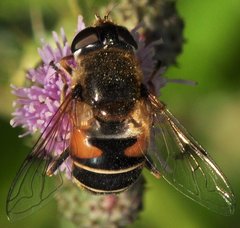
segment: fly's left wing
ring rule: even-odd
[[[58,109],[48,124],[48,125],[32,149],[31,153],[27,156],[19,170],[11,186],[7,197],[6,208],[7,214],[10,220],[16,220],[24,217],[30,214],[46,203],[61,185],[63,182],[60,171],[51,177],[47,174],[49,167],[54,160],[55,156],[54,151],[55,153],[56,139],[58,138],[60,129],[64,123],[66,127],[63,133],[62,131],[62,136],[61,140],[65,142],[67,135],[69,132],[69,126],[71,125],[71,121],[68,115],[68,110],[72,105],[71,97],[70,93],[66,99]],[[63,148],[67,147],[63,144]]]
[[[149,94],[146,102],[152,111],[152,127],[150,147],[148,153],[158,170],[165,180],[183,194],[188,197],[211,210],[224,215],[230,215],[234,213],[235,207],[235,197],[226,178],[208,154],[198,143],[185,129],[171,113],[167,110],[165,106],[157,100],[155,96]]]

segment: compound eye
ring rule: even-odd
[[[129,44],[136,49],[138,48],[138,46],[136,42],[131,34],[126,28],[121,26],[117,26],[117,32],[119,40]]]
[[[90,27],[79,32],[75,37],[72,42],[71,49],[72,53],[73,53],[78,50],[86,47],[91,46],[100,41],[99,40],[99,39],[95,29],[96,28]]]

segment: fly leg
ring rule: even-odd
[[[158,179],[162,176],[161,175],[160,173],[153,163],[150,157],[148,156],[146,157],[145,168],[146,168],[150,171],[153,176]]]
[[[52,176],[54,173],[62,164],[69,156],[69,151],[67,148],[59,157],[55,159],[50,163],[48,168],[46,172],[46,173],[48,176]]]
[[[61,92],[61,97],[60,99],[61,103],[63,102],[66,96],[68,88],[69,88],[67,81],[67,74],[70,78],[71,77],[73,69],[73,65],[72,67],[69,63],[69,60],[72,60],[73,57],[72,54],[61,59],[58,64],[54,63],[54,61],[51,61],[50,64],[57,73],[58,73],[62,80],[64,85]]]

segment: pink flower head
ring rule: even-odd
[[[49,122],[56,112],[61,104],[61,92],[65,82],[63,82],[62,78],[58,71],[56,71],[51,63],[57,65],[62,58],[71,55],[71,50],[63,29],[62,28],[59,36],[56,32],[53,32],[53,36],[56,46],[53,47],[42,41],[42,46],[38,51],[41,58],[42,62],[38,67],[27,70],[26,79],[30,82],[30,86],[20,88],[12,85],[13,93],[17,98],[13,105],[14,105],[15,110],[12,114],[13,118],[10,123],[14,127],[21,126],[25,129],[25,133],[19,136],[21,137],[38,132],[43,133],[43,137],[47,135],[48,131],[44,131],[47,127],[51,128],[51,125],[48,126]],[[151,84],[154,85],[154,90],[158,91],[161,87],[165,85],[166,81],[161,75],[162,71],[158,71],[153,74],[155,66],[155,61],[153,60],[154,52],[154,44],[150,44],[146,46],[140,36],[133,29],[132,34],[137,42],[139,47],[136,53],[136,55],[140,63],[144,77],[144,81],[147,87]],[[70,130],[68,124],[63,124],[68,122],[67,118],[60,127],[59,126],[55,134],[54,145],[54,153],[56,156],[62,153],[69,145],[69,137],[66,137],[66,132]],[[78,32],[85,28],[82,17],[79,16],[76,32]],[[66,82],[70,88],[71,82],[71,77],[66,74]],[[76,64],[72,58],[72,65]],[[62,169],[66,168],[63,163]],[[47,145],[45,149],[49,149]]]

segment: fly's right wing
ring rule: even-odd
[[[153,122],[151,140],[148,156],[149,155],[160,173],[169,184],[188,197],[200,204],[218,213],[225,215],[230,215],[234,213],[235,207],[235,197],[227,180],[224,176],[222,172],[217,166],[208,154],[167,109],[164,105],[157,100],[151,93],[148,98],[147,104],[152,109],[153,117]]]

